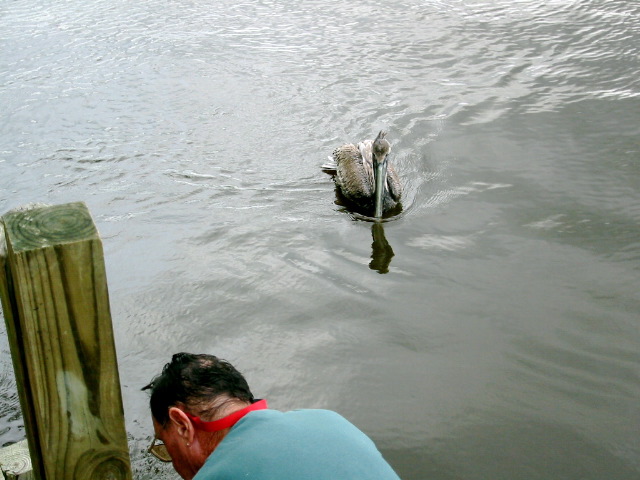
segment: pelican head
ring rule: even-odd
[[[386,187],[387,175],[387,161],[391,148],[389,142],[385,139],[386,133],[385,131],[380,131],[373,143],[372,148],[372,155],[374,170],[374,182],[375,204],[375,217],[378,218],[382,217],[384,193]]]

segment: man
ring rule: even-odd
[[[145,388],[151,391],[150,401],[155,437],[149,451],[162,461],[171,462],[180,476],[187,480],[234,480],[243,479],[276,480],[400,480],[367,436],[338,414],[327,410],[297,410],[284,413],[268,409],[265,400],[255,400],[243,376],[232,365],[214,356],[177,353],[156,378]]]

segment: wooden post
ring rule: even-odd
[[[86,206],[83,202],[11,212],[2,217],[6,247],[6,254],[0,253],[0,291],[35,479],[40,480],[128,480],[132,479],[128,450],[101,240]]]
[[[33,480],[33,473],[26,439],[22,441],[0,449],[0,478],[7,480]]]

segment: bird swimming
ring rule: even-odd
[[[402,185],[398,176],[393,167],[388,162],[388,157],[392,147],[385,137],[387,132],[381,130],[374,140],[366,140],[355,144],[345,144],[335,149],[329,158],[329,162],[321,167],[327,172],[334,174],[334,181],[340,192],[347,200],[361,210],[369,214],[373,213],[376,218],[381,218],[383,214],[396,208],[399,204],[402,191]]]

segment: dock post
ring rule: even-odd
[[[102,244],[88,209],[82,202],[68,204],[9,212],[2,217],[0,224],[4,229],[5,252],[0,246],[0,292],[35,480],[132,480],[119,378],[109,303]]]
[[[0,479],[9,480],[33,480],[34,477],[26,439],[21,441],[0,449]]]

